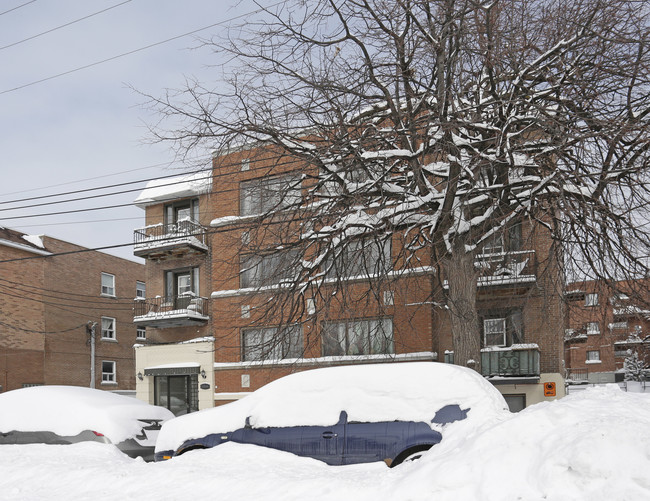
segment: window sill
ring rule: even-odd
[[[118,343],[117,339],[113,338],[102,337],[101,340],[101,341],[105,342]]]
[[[103,386],[117,386],[118,384],[117,382],[113,381],[102,381],[100,384]]]
[[[600,360],[589,360],[585,361],[585,364],[592,365],[596,364],[600,364],[603,362]]]
[[[100,293],[100,297],[115,299],[117,298],[116,295],[112,294]]]

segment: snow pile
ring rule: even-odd
[[[135,200],[134,204],[139,207],[144,207],[151,204],[203,194],[210,191],[212,182],[212,170],[203,171],[170,178],[153,180],[147,183],[144,189]]]
[[[431,422],[437,411],[446,405],[459,404],[463,410],[469,409],[467,420],[448,426],[472,428],[490,419],[495,419],[503,414],[507,406],[501,394],[476,371],[448,364],[428,362],[409,362],[332,367],[296,373],[274,381],[239,401],[223,406],[179,417],[166,423],[161,430],[156,447],[158,451],[176,449],[187,439],[199,438],[211,433],[229,432],[244,427],[246,418],[250,416],[250,424],[256,427],[314,425],[325,426],[337,424],[342,410],[347,411],[349,421],[373,422],[398,420]]]
[[[50,431],[63,436],[73,436],[85,430],[100,432],[115,444],[140,433],[143,425],[138,419],[170,419],[175,416],[167,409],[150,405],[136,399],[113,393],[88,388],[68,386],[41,386],[15,390],[0,394],[0,431]]]
[[[73,446],[15,445],[0,446],[0,499],[7,501],[66,499],[103,501],[126,500],[177,500],[217,498],[221,501],[332,501],[431,501],[637,501],[650,499],[650,395],[626,392],[614,387],[591,388],[554,402],[535,405],[520,413],[503,416],[500,422],[490,422],[463,436],[455,434],[434,447],[418,461],[389,469],[383,462],[338,467],[287,453],[253,446],[230,443],[211,449],[192,452],[162,463],[147,463],[127,457],[112,446],[84,442]]]
[[[403,494],[403,499],[470,500],[488,501],[493,500],[620,500],[650,499],[650,396],[621,391],[617,385],[589,389],[561,400],[531,406],[513,417],[472,436],[460,437],[456,435],[435,447],[393,487]]]

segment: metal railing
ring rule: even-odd
[[[187,219],[170,224],[157,224],[134,230],[134,242],[135,246],[144,246],[153,243],[159,243],[163,245],[174,240],[192,237],[205,246],[206,240],[206,229],[198,223]]]
[[[539,348],[526,348],[522,349],[516,348],[500,348],[496,349],[485,349],[481,351],[481,372],[483,376],[540,376],[540,353]]]
[[[588,377],[589,377],[587,368],[572,368],[566,370],[566,381],[573,383],[584,383],[588,382]]]
[[[520,348],[515,347],[511,348],[486,348],[481,350],[481,374],[486,377],[493,376],[508,376],[535,377],[540,375],[540,352],[538,347]],[[454,364],[454,352],[448,350],[444,355],[444,362]]]
[[[481,272],[479,280],[479,285],[488,285],[501,282],[515,282],[529,279],[537,276],[537,264],[535,250],[527,250],[489,254],[481,254],[476,257],[476,266]]]
[[[162,318],[182,315],[196,317],[208,317],[208,299],[191,294],[183,294],[178,296],[170,296],[141,299],[136,299],[134,305],[134,317]]]

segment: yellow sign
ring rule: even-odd
[[[548,382],[544,383],[544,396],[547,397],[552,397],[556,396],[556,383],[554,382]]]

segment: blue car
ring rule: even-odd
[[[449,365],[426,362],[422,363],[394,363],[320,369],[293,374],[269,384],[238,402],[177,418],[164,424],[159,436],[155,456],[156,461],[166,460],[194,450],[210,448],[229,442],[258,445],[316,459],[331,465],[342,465],[383,461],[390,467],[419,457],[422,453],[443,440],[443,435],[455,423],[463,422],[470,416],[488,415],[492,412],[502,412],[508,407],[499,392],[474,371]],[[334,408],[338,417],[332,419]]]

